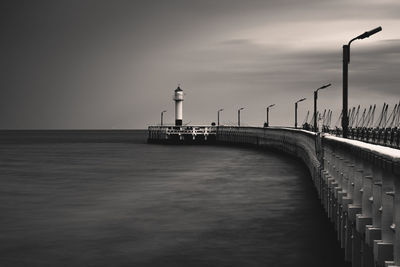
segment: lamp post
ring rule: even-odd
[[[266,112],[266,127],[269,127],[269,108],[275,106],[275,104],[271,104],[273,105],[269,105],[268,107],[266,107],[267,114]]]
[[[305,98],[303,98],[295,102],[295,127],[297,130],[297,123],[298,125],[297,120],[297,113],[298,103],[303,101],[307,99]]]
[[[240,127],[240,111],[244,109],[243,107],[241,108],[239,108],[238,111],[238,127]]]
[[[219,109],[217,112],[217,126],[221,125],[220,124],[220,112],[224,110],[223,109]]]
[[[161,112],[161,126],[163,126],[163,113],[168,112],[165,110]]]
[[[326,88],[332,85],[330,84],[326,84],[328,85],[325,85],[321,87],[314,91],[314,131],[317,132],[318,132],[317,117],[317,105],[318,91]]]
[[[350,61],[350,46],[351,44],[354,40],[367,38],[376,33],[380,32],[382,30],[381,26],[376,28],[370,31],[368,31],[352,39],[351,39],[347,45],[343,45],[343,96],[342,119],[342,123],[343,137],[347,139],[348,133],[349,120],[348,115],[348,65]]]

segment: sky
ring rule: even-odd
[[[276,104],[270,111],[270,125],[294,126],[294,102],[306,96],[306,101],[299,103],[299,122],[302,123],[308,110],[313,110],[313,91],[324,84],[332,83],[331,87],[319,92],[318,109],[333,109],[332,127],[336,124],[341,109],[342,89],[342,45],[364,32],[382,25],[383,30],[370,38],[353,42],[351,46],[351,61],[349,67],[349,106],[377,104],[380,108],[386,101],[392,108],[400,99],[400,1],[396,0],[245,0],[138,1],[108,0],[59,0],[2,0],[0,6],[0,129],[145,129],[149,125],[160,123],[160,111],[167,110],[164,118],[168,124],[174,122],[173,92],[179,83],[185,94],[183,118],[185,124],[207,125],[216,120],[218,109],[223,108],[221,123],[231,126],[237,122],[237,108],[244,107],[241,117],[241,125],[262,126],[266,118],[266,106]]]

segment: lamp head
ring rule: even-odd
[[[329,84],[327,84],[317,89],[317,91],[323,89],[327,88],[327,87],[331,86],[330,82]]]
[[[362,39],[370,37],[370,36],[375,34],[381,31],[382,30],[382,26],[381,28],[380,26],[372,30],[366,32],[356,37],[356,39]]]

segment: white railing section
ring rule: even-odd
[[[148,138],[151,140],[165,140],[169,139],[173,136],[190,136],[195,137],[199,135],[203,136],[216,135],[217,127],[213,126],[148,126]]]

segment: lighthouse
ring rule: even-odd
[[[175,125],[178,126],[182,126],[183,116],[183,90],[182,90],[179,85],[176,90],[175,88],[175,91],[173,99],[175,102]]]

